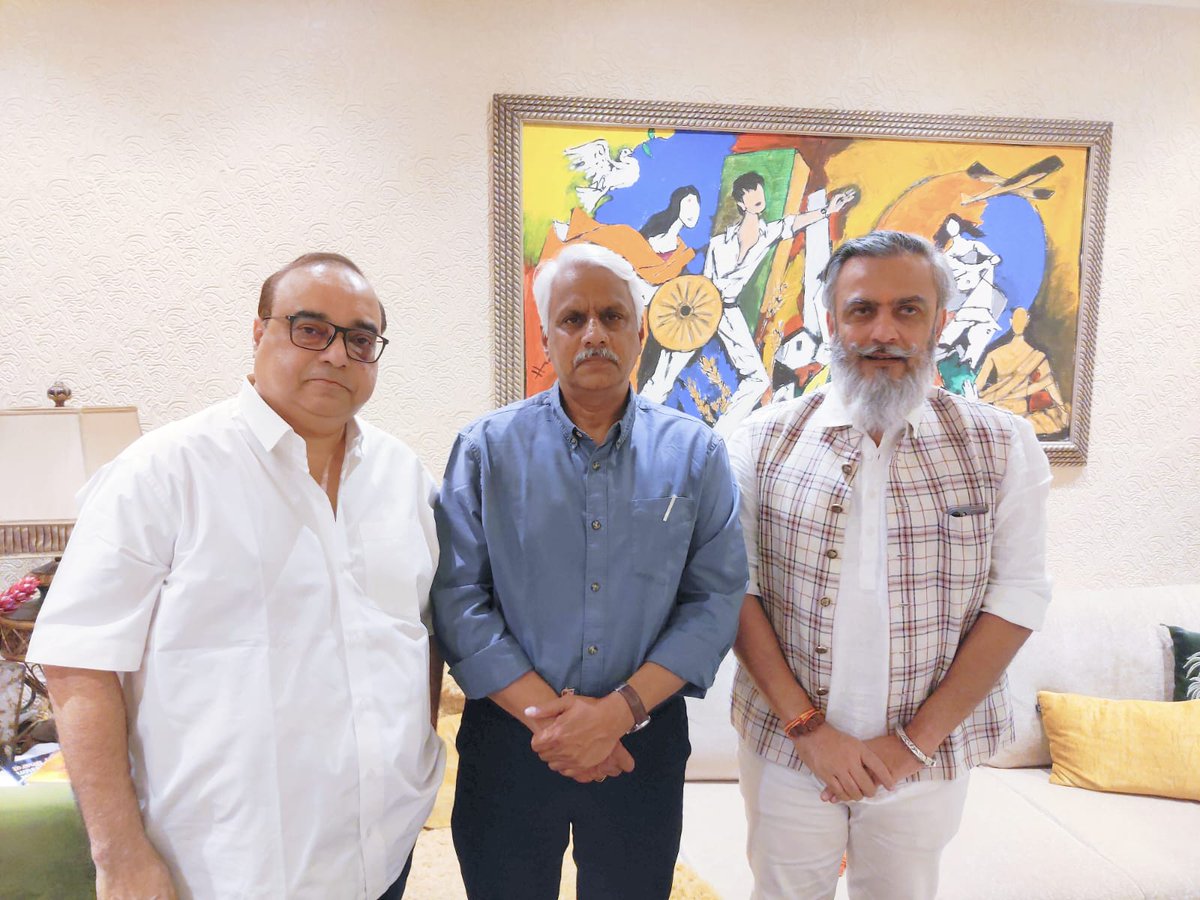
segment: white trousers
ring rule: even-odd
[[[959,828],[967,789],[968,776],[946,781],[904,783],[891,793],[881,788],[874,798],[848,804],[821,802],[822,785],[808,770],[798,771],[765,760],[743,742],[739,746],[740,782],[748,819],[748,855],[755,882],[752,900],[827,900],[834,897],[843,853],[847,855],[847,886],[852,900],[933,900],[937,891],[939,862],[942,851]]]

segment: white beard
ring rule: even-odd
[[[836,334],[831,339],[831,373],[849,410],[852,424],[868,434],[885,434],[901,426],[906,415],[925,399],[934,378],[933,354],[930,349],[914,349],[911,356],[905,361],[908,367],[898,379],[881,370],[867,375],[858,364],[859,351],[852,346],[848,349]]]

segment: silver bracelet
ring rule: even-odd
[[[897,724],[895,732],[911,753],[921,762],[924,767],[931,768],[937,765],[937,761],[934,757],[926,755],[911,739],[907,734],[902,726]]]

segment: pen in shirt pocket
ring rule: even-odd
[[[677,498],[677,494],[672,494],[662,520],[665,524],[668,520]]]

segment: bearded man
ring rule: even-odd
[[[733,718],[740,735],[741,786],[747,811],[755,898],[833,897],[844,853],[851,897],[928,898],[936,895],[939,855],[959,826],[970,767],[984,762],[1013,735],[1004,671],[1029,634],[1041,624],[1051,594],[1043,560],[1049,466],[1029,423],[996,408],[933,388],[933,354],[956,283],[948,263],[926,239],[882,230],[846,242],[833,254],[825,271],[833,379],[828,389],[765,408],[747,419],[730,443],[751,574],[734,648],[740,663],[733,695]]]

